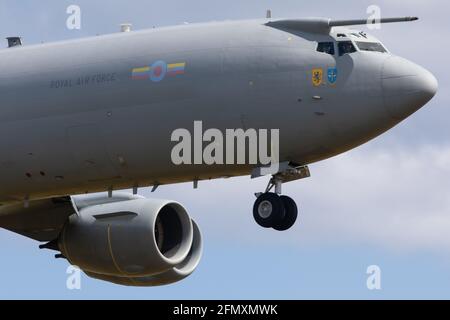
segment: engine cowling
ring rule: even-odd
[[[173,201],[139,198],[134,197],[126,200],[108,203],[90,204],[79,208],[77,215],[72,215],[63,229],[58,241],[58,245],[61,252],[71,264],[76,265],[91,277],[124,285],[146,286],[166,284],[181,280],[193,272],[199,263],[202,245],[200,232],[182,205]]]
[[[119,285],[147,287],[150,286],[159,286],[171,284],[183,280],[194,272],[200,261],[202,253],[202,240],[200,231],[196,223],[192,220],[194,233],[193,236],[193,241],[190,252],[184,261],[180,264],[160,274],[144,277],[119,277],[93,273],[89,272],[86,272],[87,275],[93,278],[114,283]]]

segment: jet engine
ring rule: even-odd
[[[123,285],[134,286],[153,286],[169,284],[182,280],[191,274],[196,268],[200,261],[202,250],[202,241],[200,231],[195,222],[191,219],[183,206],[176,202],[164,200],[148,199],[130,195],[124,198],[93,202],[81,203],[74,200],[74,204],[78,209],[76,214],[70,216],[61,233],[58,240],[58,247],[62,254],[70,263],[79,267],[90,277]]]

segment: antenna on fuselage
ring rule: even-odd
[[[130,23],[122,23],[120,26],[121,33],[122,32],[131,32],[132,30],[132,24]]]
[[[16,47],[21,46],[22,46],[22,41],[21,37],[15,36],[13,37],[8,37],[6,38],[8,42],[8,48]]]

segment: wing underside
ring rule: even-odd
[[[20,203],[4,206],[0,208],[0,227],[38,241],[51,241],[57,238],[64,225],[68,217],[76,212],[70,197],[62,197],[60,198],[55,198],[30,201],[27,207]]]

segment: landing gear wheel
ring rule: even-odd
[[[285,231],[291,228],[295,223],[297,219],[298,215],[298,209],[296,204],[294,200],[289,197],[285,196],[281,196],[280,198],[282,202],[285,209],[285,215],[284,219],[283,219],[274,225],[273,228],[274,229],[278,231]]]
[[[265,228],[271,228],[275,225],[281,224],[285,219],[285,210],[283,202],[281,198],[277,194],[273,193],[265,193],[259,196],[254,205],[253,209],[253,213],[255,221],[261,226]]]

